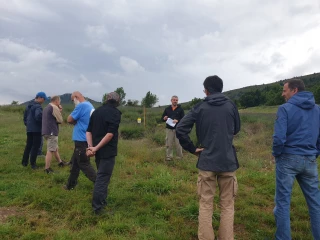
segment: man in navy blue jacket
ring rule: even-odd
[[[282,95],[287,102],[279,107],[275,123],[273,139],[273,153],[276,163],[276,188],[274,213],[276,222],[276,240],[282,239],[291,240],[290,221],[290,201],[293,184],[295,179],[298,181],[308,205],[311,223],[312,232],[314,239],[320,239],[320,197],[318,173],[317,162],[316,158],[319,154],[320,148],[320,110],[319,106],[315,104],[313,93],[305,91],[305,87],[303,81],[299,79],[293,79],[286,82],[283,87],[283,91]]]
[[[24,112],[24,125],[26,126],[27,134],[27,141],[22,160],[22,165],[27,167],[29,160],[30,155],[30,162],[32,169],[37,169],[36,161],[38,150],[41,144],[41,140],[42,136],[41,137],[42,119],[42,108],[41,104],[48,99],[44,92],[40,92],[36,94],[36,98],[29,103]]]

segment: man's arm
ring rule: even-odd
[[[89,144],[89,143],[88,141],[89,146],[92,146],[87,148],[94,153],[95,153],[104,146],[110,142],[114,135],[113,133],[107,133],[95,147],[91,147],[93,146]],[[91,138],[92,140],[92,135]]]
[[[93,146],[92,135],[93,119],[91,115],[88,126],[86,133],[86,138],[88,145],[88,147],[92,147]]]
[[[316,145],[318,152],[319,153],[315,156],[318,157],[320,154],[320,123],[319,126],[319,133]],[[320,113],[319,115],[319,123],[320,121]],[[319,110],[320,112],[320,107]]]
[[[121,120],[121,116],[119,111],[116,111],[112,116],[109,122],[108,123],[108,128],[107,133],[96,146],[93,147],[92,145],[88,148],[94,153],[95,153],[101,148],[110,142],[113,137],[118,131],[119,125]],[[90,122],[89,125],[88,130],[90,127]],[[89,142],[88,143],[89,145]]]
[[[273,143],[272,154],[274,157],[278,156],[282,153],[284,146],[284,144],[286,141],[287,125],[288,121],[287,117],[287,113],[284,107],[282,106],[280,106],[277,113],[277,118],[274,125]]]
[[[53,109],[53,113],[52,113],[55,118],[56,118],[56,122],[59,124],[61,124],[63,122],[63,118],[62,117],[61,112],[58,107],[59,106],[53,105],[52,104]]]
[[[41,107],[37,107],[35,110],[35,116],[34,116],[36,121],[39,122],[43,121],[42,120],[42,108]]]
[[[236,135],[240,130],[241,123],[240,118],[240,116],[237,108],[235,104],[233,104],[234,106],[234,115],[235,117],[234,122],[235,120],[234,124],[235,128],[234,129],[234,135]]]
[[[184,117],[177,126],[176,129],[176,135],[179,140],[180,143],[183,148],[193,154],[195,153],[197,149],[191,140],[189,136],[189,134],[191,131],[195,122],[196,122],[196,114],[194,109],[192,109],[188,114],[184,116]]]
[[[77,123],[70,114],[67,118],[67,122],[70,124],[75,125]]]
[[[24,121],[24,125],[27,126],[27,120],[28,110],[28,106],[25,108],[23,120]]]
[[[67,118],[67,122],[70,124],[71,124],[75,125],[81,114],[81,111],[80,106],[82,105],[77,105],[75,108]]]
[[[163,122],[167,121],[168,115],[167,117],[166,108],[163,113],[161,118]]]

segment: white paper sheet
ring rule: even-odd
[[[173,127],[177,124],[173,122],[173,119],[169,118],[168,118],[166,122],[166,123],[172,127]]]

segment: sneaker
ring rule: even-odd
[[[50,168],[46,169],[45,168],[45,172],[48,174],[51,174],[55,172]]]
[[[37,165],[33,165],[30,167],[34,170],[38,169],[39,167]]]
[[[61,161],[58,165],[59,167],[63,167],[67,165],[67,163],[63,161]]]

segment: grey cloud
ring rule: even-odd
[[[278,76],[308,71],[317,71],[317,66],[307,58],[317,60],[320,38],[319,34],[310,35],[315,41],[307,41],[301,37],[310,32],[319,32],[319,4],[312,0],[301,1],[295,0],[276,1],[272,0],[263,2],[250,0],[240,2],[235,0],[221,1],[164,0],[148,1],[144,0],[126,1],[111,0],[29,1],[18,0],[6,2],[8,7],[4,7],[4,0],[0,0],[0,23],[1,27],[0,38],[0,51],[0,89],[16,89],[22,98],[33,97],[35,90],[41,89],[51,94],[61,94],[78,90],[96,100],[100,100],[103,93],[114,90],[118,87],[124,87],[128,98],[140,100],[148,90],[160,96],[160,104],[167,104],[172,95],[178,95],[181,101],[187,101],[194,97],[202,97],[202,82],[207,75],[218,74],[225,82],[225,90],[279,80]],[[300,56],[292,55],[292,51],[304,52],[304,48],[314,52],[314,56],[305,54]],[[0,99],[0,103],[7,103],[13,100],[10,94]],[[296,49],[289,51],[287,46],[291,46]],[[30,92],[26,97],[25,91]]]

